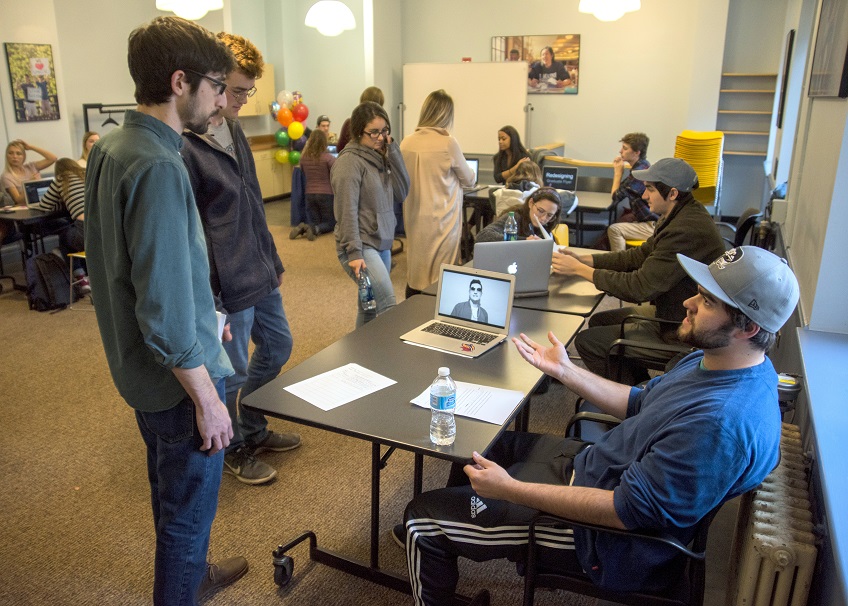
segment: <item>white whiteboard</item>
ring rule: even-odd
[[[526,146],[527,65],[523,62],[505,62],[501,63],[407,64],[403,66],[403,136],[411,134],[417,126],[421,107],[426,97],[434,90],[443,89],[454,99],[455,115],[452,133],[465,154],[493,154],[497,152],[497,131],[507,124],[516,128]]]

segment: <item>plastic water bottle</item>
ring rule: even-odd
[[[518,240],[518,228],[517,223],[515,219],[514,212],[510,211],[504,227],[504,241],[514,241]]]
[[[430,439],[434,444],[442,446],[449,446],[455,441],[456,429],[454,414],[456,403],[456,385],[450,375],[449,367],[439,367],[438,375],[431,385],[430,390],[431,419],[430,430]]]
[[[359,292],[359,299],[361,307],[364,311],[371,311],[376,309],[376,304],[370,279],[365,268],[360,269],[358,282]]]

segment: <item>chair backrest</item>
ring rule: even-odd
[[[743,245],[747,236],[753,227],[757,224],[763,213],[758,208],[750,208],[745,210],[736,223],[736,230],[733,243],[735,248]]]

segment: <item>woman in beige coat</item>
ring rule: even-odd
[[[406,293],[408,297],[422,290],[437,280],[441,263],[457,264],[460,259],[460,245],[462,221],[463,187],[473,186],[475,177],[467,163],[457,142],[448,131],[453,125],[454,109],[452,98],[442,89],[429,94],[422,107],[418,125],[414,133],[403,139],[400,147],[410,179],[410,191],[403,204],[403,212],[407,241],[407,254],[408,274]]]

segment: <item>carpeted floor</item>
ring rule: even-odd
[[[0,549],[0,606],[56,604],[91,605],[141,605],[150,603],[154,546],[144,450],[131,409],[118,396],[108,371],[93,312],[68,310],[53,314],[29,311],[24,294],[6,290],[0,297],[0,328],[4,337],[0,384],[2,426],[0,516],[4,537]],[[224,475],[211,543],[212,560],[239,554],[248,557],[251,569],[242,580],[206,601],[209,606],[238,605],[409,604],[410,597],[309,562],[306,544],[295,549],[295,580],[283,590],[273,584],[272,550],[308,528],[317,531],[320,545],[363,559],[367,559],[370,445],[362,441],[271,419],[271,428],[302,433],[303,448],[262,457],[280,470],[276,482],[252,488]],[[268,219],[286,269],[282,295],[296,344],[288,369],[354,329],[356,288],[337,263],[332,235],[324,235],[314,242],[288,239],[288,201],[267,204]],[[388,536],[411,495],[412,454],[398,451],[391,458],[382,478],[381,541],[382,567],[405,574],[405,557]],[[460,590],[468,596],[487,586],[496,605],[520,604],[521,583],[513,565],[503,562],[480,564],[462,561]],[[557,384],[544,396],[534,398],[531,430],[560,433],[573,409],[573,396]],[[425,489],[443,486],[448,471],[445,461],[425,461]],[[537,604],[588,604],[578,597],[541,591]],[[392,275],[399,302],[403,297],[406,270],[405,254],[399,255]],[[379,352],[362,351],[363,363]]]

